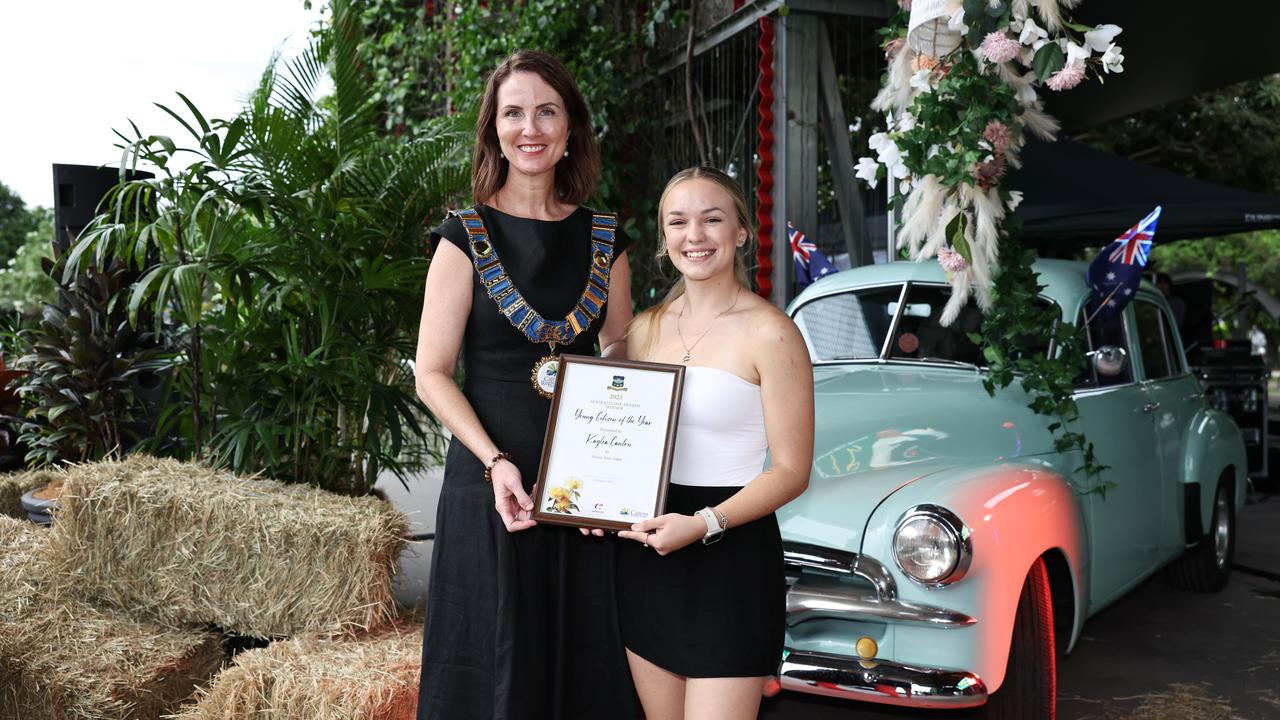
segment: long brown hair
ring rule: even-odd
[[[580,205],[595,192],[600,172],[600,158],[587,106],[571,74],[559,59],[545,52],[525,49],[517,51],[501,62],[489,76],[484,90],[476,123],[476,143],[473,155],[471,185],[473,201],[479,203],[488,201],[507,180],[508,162],[502,157],[496,129],[497,93],[503,83],[515,72],[530,72],[538,75],[559,94],[564,102],[569,122],[567,144],[568,156],[556,163],[555,184],[558,200],[573,205]]]
[[[658,206],[658,219],[659,239],[657,257],[666,257],[665,223],[663,216],[665,205],[670,192],[678,185],[688,180],[701,179],[712,181],[728,194],[732,201],[736,218],[740,226],[747,231],[747,238],[743,246],[736,250],[734,258],[734,275],[739,285],[748,290],[751,288],[746,259],[749,253],[754,253],[756,234],[750,216],[746,200],[740,185],[731,176],[716,168],[708,166],[694,166],[680,171],[671,177],[661,194]],[[680,275],[662,301],[636,317],[633,323],[643,323],[650,347],[656,341],[658,320],[672,303],[686,292],[684,277]]]

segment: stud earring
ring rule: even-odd
[[[569,153],[570,154],[568,149],[567,148],[564,152],[563,157],[569,157]]]

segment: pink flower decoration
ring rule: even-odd
[[[937,256],[939,264],[947,271],[951,273],[955,273],[962,272],[968,269],[968,263],[960,253],[945,247],[938,251]]]
[[[899,7],[904,10],[909,11],[911,10],[912,0],[897,0]]]
[[[973,169],[972,174],[978,186],[985,190],[996,186],[1005,174],[1006,166],[1003,155],[995,155],[992,160],[976,164]]]
[[[1085,70],[1082,63],[1069,64],[1051,76],[1046,82],[1050,89],[1059,92],[1073,88],[1079,84],[1085,77]]]
[[[999,121],[993,120],[987,126],[984,130],[983,137],[991,146],[993,154],[997,156],[1002,156],[1007,153],[1012,141],[1012,134],[1008,127]]]
[[[1021,43],[1000,31],[994,31],[986,35],[979,48],[988,60],[994,63],[1003,63],[1018,57],[1022,47]]]
[[[892,61],[905,45],[906,41],[905,38],[895,38],[884,46],[885,57],[888,61]]]

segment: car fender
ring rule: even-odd
[[[907,485],[886,500],[871,518],[863,545],[863,553],[881,560],[894,576],[901,600],[943,607],[970,615],[978,621],[967,628],[949,629],[903,624],[895,628],[893,651],[897,662],[961,669],[977,673],[993,692],[1003,682],[1017,605],[1026,575],[1034,561],[1045,553],[1059,551],[1069,571],[1074,610],[1071,643],[1079,636],[1087,603],[1087,542],[1079,496],[1065,476],[1049,463],[1025,460],[1015,463],[940,471]],[[899,520],[908,509],[920,504],[940,505],[955,513],[969,530],[973,558],[964,577],[943,588],[926,587],[909,578],[897,565],[892,552],[893,535]]]
[[[1242,507],[1246,494],[1247,460],[1242,434],[1236,423],[1229,415],[1213,409],[1204,409],[1197,413],[1191,421],[1184,446],[1182,480],[1184,484],[1198,484],[1200,488],[1199,497],[1200,529],[1209,527],[1217,482],[1226,468],[1231,467],[1233,471],[1233,495],[1237,512]],[[1187,538],[1192,541],[1199,538]]]

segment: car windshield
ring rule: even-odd
[[[881,358],[886,349],[888,359],[951,363],[976,366],[985,366],[981,348],[969,338],[969,334],[979,332],[983,314],[972,300],[964,304],[954,322],[944,327],[941,317],[952,290],[946,285],[910,283],[904,298],[902,284],[860,289],[819,298],[798,308],[794,319],[806,341],[813,361],[869,360]],[[1035,350],[1042,355],[1048,347],[1040,347]],[[891,331],[892,337],[886,348],[886,339]]]
[[[893,319],[894,311],[902,293],[902,284],[857,290],[823,297],[805,304],[796,312],[794,319],[806,341],[813,361],[861,359],[874,359],[880,356]]]

